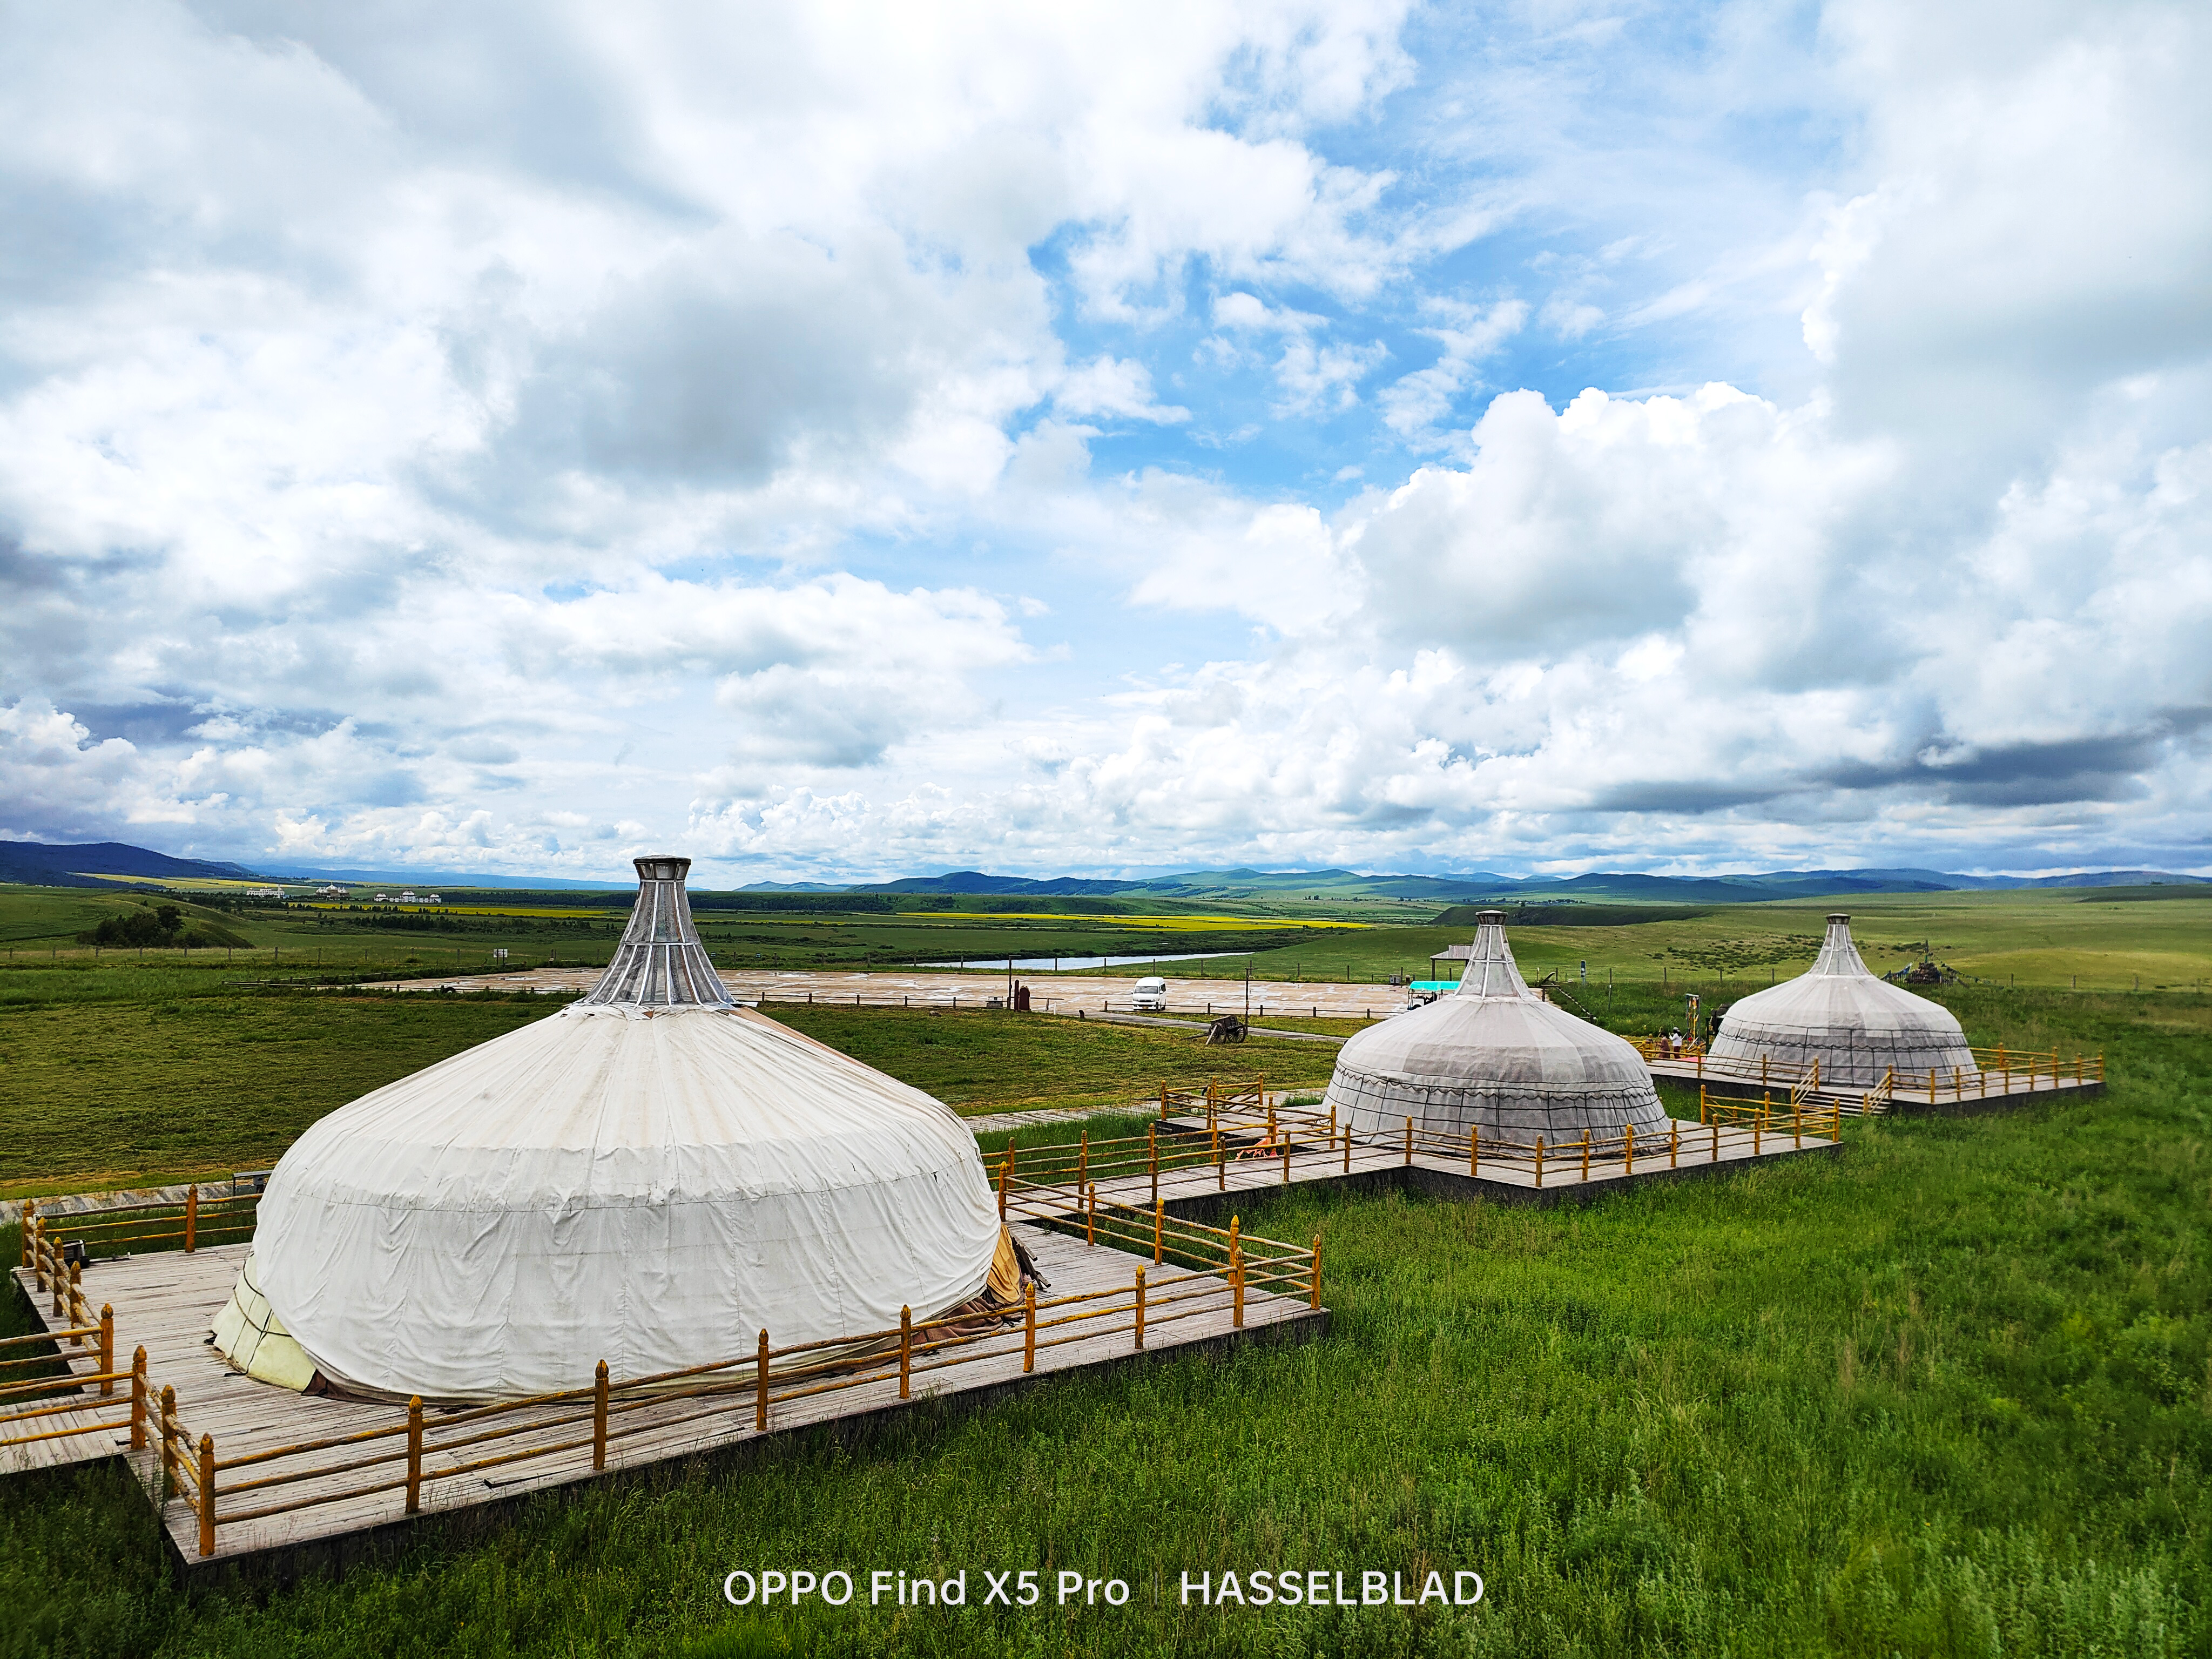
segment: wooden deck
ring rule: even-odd
[[[1574,1142],[1561,1143],[1547,1158],[1540,1177],[1531,1160],[1483,1158],[1470,1170],[1468,1160],[1418,1150],[1409,1160],[1402,1147],[1366,1142],[1323,1146],[1286,1122],[1293,1139],[1287,1169],[1279,1152],[1260,1154],[1249,1133],[1238,1136],[1224,1161],[1162,1170],[1156,1191],[1148,1173],[1096,1182],[1098,1203],[1149,1212],[1156,1197],[1169,1214],[1219,1224],[1231,1214],[1287,1187],[1405,1188],[1452,1199],[1540,1204],[1575,1201],[1643,1183],[1719,1173],[1779,1158],[1838,1155],[1841,1143],[1810,1133],[1765,1133],[1755,1139],[1747,1130],[1729,1128],[1717,1134],[1697,1122],[1675,1121],[1673,1141],[1657,1133],[1638,1139],[1632,1169],[1620,1155],[1592,1158],[1586,1171]],[[1079,1225],[1080,1214],[1072,1187],[1018,1187],[1010,1207],[1021,1218],[1060,1225]],[[1203,1134],[1204,1118],[1172,1118],[1162,1127]],[[986,1145],[987,1168],[996,1154]]]
[[[1967,1072],[1957,1077],[1940,1076],[1932,1095],[1924,1084],[1899,1083],[1891,1097],[1875,1102],[1871,1115],[1961,1115],[2005,1109],[2040,1102],[2100,1096],[2106,1087],[2102,1077],[2024,1072]],[[1649,1060],[1646,1063],[1655,1079],[1692,1088],[1703,1085],[1711,1095],[1735,1099],[1758,1099],[1765,1093],[1786,1103],[1790,1090],[1786,1080],[1764,1086],[1756,1078],[1728,1075],[1702,1067],[1693,1059]],[[1805,1098],[1807,1106],[1840,1110],[1845,1116],[1869,1115],[1864,1087],[1823,1087],[1811,1091]]]
[[[228,1296],[246,1248],[240,1244],[102,1261],[85,1276],[88,1297],[113,1305],[121,1365],[143,1344],[152,1389],[175,1388],[178,1416],[192,1439],[211,1435],[219,1462],[310,1441],[405,1425],[404,1406],[301,1395],[253,1381],[230,1369],[206,1341],[210,1321]],[[163,1504],[163,1522],[183,1565],[191,1573],[241,1565],[287,1572],[278,1556],[344,1562],[360,1551],[325,1547],[412,1524],[398,1489],[342,1498],[347,1489],[400,1480],[404,1442],[385,1438],[347,1455],[331,1453],[276,1466],[288,1474],[319,1463],[353,1463],[343,1473],[293,1480],[277,1492],[231,1493],[231,1478],[220,1474],[216,1552],[201,1556],[198,1516],[186,1498]],[[1135,1255],[1033,1226],[1019,1226],[1020,1237],[1050,1282],[1049,1296],[1132,1289],[1139,1266],[1152,1275],[1154,1311],[1143,1350],[1155,1355],[1260,1336],[1297,1337],[1326,1329],[1327,1312],[1288,1297],[1248,1289],[1243,1328],[1234,1327],[1229,1287],[1219,1276],[1156,1267]],[[608,1443],[608,1474],[904,1407],[895,1372],[842,1390],[775,1402],[765,1437],[756,1431],[751,1386],[715,1395],[657,1400],[623,1413]],[[1095,1334],[1041,1333],[1034,1371],[1024,1373],[1020,1322],[956,1350],[958,1362],[938,1371],[915,1367],[913,1401],[960,1395],[983,1401],[1011,1388],[1133,1357],[1129,1326],[1108,1319]],[[504,1502],[522,1494],[594,1478],[587,1421],[580,1446],[573,1431],[550,1438],[570,1443],[486,1470],[456,1474],[434,1455],[424,1462],[422,1510],[428,1517]],[[48,1443],[42,1463],[127,1455],[150,1492],[159,1492],[158,1453],[128,1451],[129,1388],[118,1385],[118,1428]],[[227,1519],[280,1495],[298,1506],[259,1519]],[[22,1268],[16,1276],[49,1330],[57,1328]],[[239,1470],[238,1480],[269,1474],[267,1465]],[[364,1471],[359,1459],[382,1454],[388,1461]],[[1168,1302],[1177,1288],[1191,1293],[1181,1307]],[[425,1416],[434,1436],[441,1413],[431,1408]]]

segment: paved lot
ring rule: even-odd
[[[1006,976],[916,969],[865,971],[724,969],[720,975],[733,996],[742,1000],[850,1002],[858,998],[864,1005],[978,1006],[1006,992]],[[1249,989],[1253,1016],[1364,1018],[1382,1016],[1405,1006],[1407,992],[1387,985],[1255,981]],[[1132,979],[1091,975],[1024,975],[1018,978],[1031,989],[1034,1007],[1065,1015],[1085,1012],[1128,1012]],[[530,969],[512,973],[386,982],[380,989],[571,992],[588,989],[599,979],[599,969]],[[1190,1018],[1245,1011],[1246,984],[1241,980],[1170,979],[1167,1013]]]

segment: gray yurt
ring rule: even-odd
[[[1976,1066],[1959,1020],[1941,1006],[1870,974],[1852,942],[1847,914],[1829,915],[1826,939],[1814,967],[1800,977],[1744,998],[1729,1010],[1710,1046],[1708,1061],[1719,1069],[1755,1068],[1761,1060],[1801,1070],[1818,1059],[1822,1085],[1864,1088],[1878,1085],[1893,1067],[1902,1083],[1925,1079],[1931,1067],[1947,1080],[1954,1068],[1972,1074]]]
[[[1668,1121],[1643,1058],[1629,1042],[1546,1001],[1529,990],[1519,974],[1504,937],[1503,911],[1482,911],[1466,972],[1455,993],[1367,1029],[1344,1045],[1326,1099],[1358,1136],[1384,1139],[1402,1136],[1408,1116],[1422,1133],[1462,1136],[1470,1131],[1522,1141],[1617,1133],[1626,1127],[1664,1133]]]

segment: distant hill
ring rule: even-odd
[[[1504,902],[1497,905],[1464,905],[1450,907],[1432,917],[1430,926],[1473,927],[1485,909],[1504,908],[1508,924],[1516,927],[1559,926],[1588,927],[1631,926],[1650,922],[1689,920],[1709,913],[1710,907],[1645,905],[1627,903],[1569,902],[1548,902],[1540,901],[1532,904]]]
[[[1509,903],[1626,902],[1680,906],[1838,897],[1869,893],[1929,892],[2030,888],[2209,884],[2206,878],[2154,872],[2112,872],[2050,878],[1981,877],[1916,868],[1819,869],[1709,877],[1657,876],[1630,872],[1595,872],[1568,878],[1516,878],[1486,872],[1438,875],[1363,875],[1340,869],[1280,872],[1232,868],[1188,872],[1131,881],[1071,878],[1031,878],[968,871],[854,886],[854,892],[1047,896],[1085,895],[1199,900],[1312,896],[1325,898],[1434,900],[1453,906],[1493,899]]]
[[[125,843],[53,844],[0,841],[0,882],[48,886],[111,887],[120,884],[97,879],[103,875],[158,879],[188,878],[228,879],[254,879],[256,872],[233,863],[179,859]]]
[[[1000,895],[1030,895],[1040,896],[1103,896],[1139,890],[1148,884],[1117,880],[1066,878],[1043,879],[993,876],[973,871],[951,872],[938,877],[907,878],[853,888],[851,891],[888,894]]]

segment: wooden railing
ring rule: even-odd
[[[49,1212],[40,1210],[36,1200],[26,1200],[22,1218],[23,1266],[30,1267],[33,1237],[51,1237],[57,1244],[64,1233],[72,1243],[82,1243],[88,1259],[118,1252],[176,1248],[190,1253],[202,1245],[239,1242],[251,1237],[258,1214],[259,1191],[222,1192],[211,1182],[205,1191],[195,1182],[183,1201],[149,1201],[88,1210]]]
[[[115,1322],[112,1306],[103,1305],[95,1316],[82,1293],[81,1262],[66,1260],[60,1243],[26,1226],[23,1243],[24,1267],[32,1271],[38,1296],[50,1301],[49,1317],[56,1322],[47,1333],[0,1340],[0,1449],[116,1431],[124,1421],[116,1385],[132,1377],[117,1370]],[[90,1371],[73,1370],[71,1358],[91,1360]],[[50,1345],[59,1350],[58,1355],[33,1351]],[[134,1392],[132,1407],[143,1404]]]
[[[162,1389],[159,1415],[165,1498],[181,1497],[199,1517],[198,1553],[214,1555],[222,1528],[331,1503],[398,1492],[402,1513],[418,1513],[439,1483],[531,1462],[588,1455],[596,1472],[629,1440],[728,1416],[732,1401],[750,1401],[755,1434],[768,1432],[799,1402],[876,1385],[908,1400],[920,1379],[964,1382],[958,1373],[1020,1358],[1020,1372],[1034,1372],[1040,1352],[1102,1336],[1125,1336],[1138,1352],[1165,1327],[1225,1311],[1234,1329],[1244,1326],[1248,1289],[1270,1291],[1318,1306],[1319,1242],[1310,1250],[1243,1237],[1235,1222],[1227,1231],[1179,1223],[1154,1227],[1151,1264],[1136,1264],[1126,1285],[1041,1299],[1029,1283],[1018,1310],[917,1322],[903,1310],[898,1328],[778,1348],[763,1329],[750,1355],[616,1382],[602,1360],[587,1386],[453,1412],[428,1421],[421,1398],[410,1400],[404,1422],[221,1459],[208,1436],[196,1443],[176,1418],[173,1389]],[[1109,1206],[1091,1222],[1102,1242],[1142,1248],[1146,1235],[1126,1206]]]
[[[1772,1059],[1717,1058],[1693,1044],[1668,1044],[1659,1037],[1631,1039],[1648,1062],[1673,1063],[1692,1068],[1695,1077],[1786,1091],[1802,1100],[1818,1091],[1843,1097],[1859,1091],[1873,1102],[1986,1098],[2068,1085],[2101,1085],[2105,1080],[2104,1054],[2075,1054],[1978,1046],[1970,1048],[1974,1067],[1933,1067],[1923,1073],[1891,1068],[1870,1090],[1820,1079],[1818,1060],[1807,1066]],[[1883,1109],[1878,1103],[1863,1109]]]
[[[1228,1168],[1244,1159],[1279,1163],[1285,1186],[1297,1178],[1376,1167],[1376,1153],[1386,1152],[1410,1165],[1419,1158],[1449,1162],[1479,1180],[1485,1168],[1509,1167],[1528,1175],[1534,1186],[1591,1179],[1591,1169],[1616,1165],[1627,1176],[1664,1159],[1668,1168],[1764,1152],[1786,1135],[1792,1146],[1840,1139],[1840,1106],[1786,1096],[1787,1103],[1723,1102],[1716,1096],[1695,1127],[1670,1120],[1666,1130],[1586,1131],[1572,1138],[1519,1137],[1425,1129],[1407,1117],[1401,1136],[1355,1135],[1331,1110],[1268,1104],[1261,1116],[1216,1116],[1207,1127],[1153,1125],[1146,1136],[1008,1148],[995,1165],[1002,1214],[1064,1225],[1085,1225],[1091,1211],[1130,1210],[1141,1246],[1145,1229],[1170,1230],[1182,1224],[1164,1217],[1161,1175],[1211,1165],[1217,1190],[1226,1190]],[[1150,1188],[1142,1205],[1098,1203],[1098,1182],[1145,1176]]]

